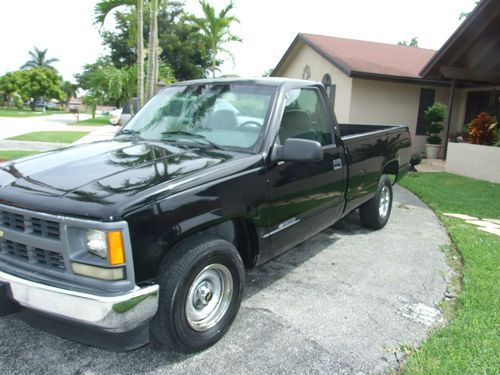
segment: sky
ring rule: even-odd
[[[234,0],[234,13],[241,21],[232,28],[232,32],[243,38],[243,43],[234,43],[228,46],[234,56],[234,64],[228,57],[222,68],[222,74],[237,74],[244,77],[258,77],[271,68],[275,67],[295,37],[300,32],[318,34],[396,44],[399,40],[410,40],[414,37],[418,37],[419,46],[424,48],[439,49],[460,24],[459,17],[462,12],[472,10],[476,0],[421,0],[417,1],[399,0],[301,0]],[[94,62],[98,56],[107,53],[101,43],[98,27],[93,24],[93,11],[96,0],[35,0],[13,1],[0,0],[0,33],[2,40],[0,54],[0,75],[20,68],[28,59],[28,52],[34,46],[48,50],[47,56],[60,59],[54,65],[65,79],[74,81],[73,74],[80,72],[84,64]],[[198,0],[185,0],[185,10],[201,16]],[[217,11],[227,4],[229,0],[209,0]],[[106,23],[106,28],[113,29],[113,20]]]

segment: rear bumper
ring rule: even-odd
[[[23,307],[55,318],[64,320],[81,325],[88,326],[107,333],[122,333],[131,331],[149,321],[155,314],[158,308],[158,284],[142,288],[137,287],[132,291],[117,296],[107,297],[67,290],[25,280],[0,271],[0,283],[7,287],[7,298]]]

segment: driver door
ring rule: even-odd
[[[326,105],[318,87],[310,87],[290,90],[280,125],[277,142],[283,145],[287,138],[298,138],[318,141],[322,146],[323,160],[319,162],[274,162],[268,165],[270,222],[269,230],[266,236],[271,238],[271,254],[275,256],[333,224],[341,215],[344,205],[346,173],[345,158],[343,147],[335,142],[334,124],[333,117],[326,109]]]

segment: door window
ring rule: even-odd
[[[318,90],[314,88],[293,89],[288,93],[286,105],[280,126],[279,133],[279,138],[282,145],[289,138],[295,138],[312,140],[317,141],[323,146],[325,146],[333,144],[329,120]]]

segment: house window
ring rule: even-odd
[[[469,92],[467,96],[467,101],[465,119],[465,123],[468,123],[476,117],[479,113],[484,112],[489,112],[492,104],[492,91],[477,91],[475,92]]]
[[[425,112],[429,106],[433,105],[435,100],[435,96],[436,90],[432,89],[428,89],[422,88],[420,92],[420,98],[419,103],[418,116],[416,130],[416,135],[426,135],[427,131],[427,122],[425,118]]]

